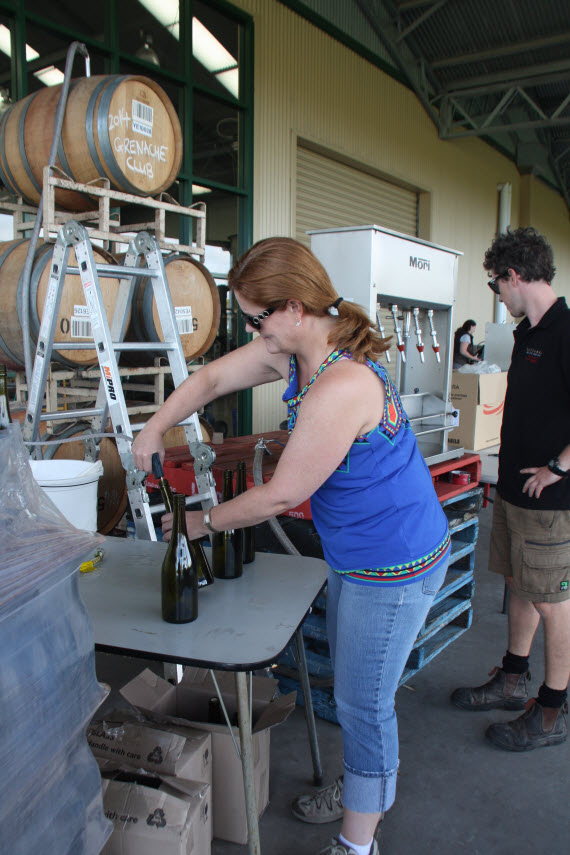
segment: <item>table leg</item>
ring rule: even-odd
[[[181,681],[183,674],[183,666],[180,664],[168,663],[164,662],[163,667],[164,679],[173,684],[176,685]]]
[[[261,855],[255,785],[252,740],[247,684],[245,672],[236,672],[235,677],[241,752],[241,756],[247,819],[249,851],[250,855]]]
[[[314,715],[305,651],[303,633],[300,627],[295,634],[295,640],[298,668],[303,695],[306,720],[313,765],[314,785],[321,786],[323,778]]]

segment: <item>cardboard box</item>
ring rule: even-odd
[[[213,765],[212,790],[214,837],[241,844],[246,843],[248,838],[242,768],[231,734],[225,725],[209,724],[207,720],[208,700],[217,693],[208,670],[186,667],[181,683],[174,686],[147,669],[121,689],[121,695],[134,706],[150,716],[176,717],[175,722],[211,732]],[[252,721],[254,776],[259,816],[266,809],[269,798],[270,728],[285,721],[295,707],[296,699],[295,692],[274,700],[277,683],[271,679],[253,677]],[[227,672],[215,672],[216,679],[231,720],[237,709],[234,675]],[[233,735],[239,746],[239,732],[237,727],[232,727]]]
[[[128,772],[116,771],[111,778],[103,778],[102,783],[104,812],[107,818],[113,822],[115,828],[102,851],[102,855],[205,855],[211,855],[211,814],[210,805],[211,793],[209,785],[168,776],[156,777],[133,771]]]
[[[87,729],[87,739],[93,753],[96,757],[138,769],[144,769],[160,775],[168,775],[185,779],[202,782],[212,785],[212,756],[211,737],[209,733],[193,728],[162,727],[158,724],[110,719],[104,721],[93,719]]]
[[[452,371],[451,401],[459,411],[459,425],[447,435],[449,448],[460,446],[468,450],[480,450],[499,444],[507,381],[507,373],[477,374]]]

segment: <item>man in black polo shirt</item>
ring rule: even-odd
[[[493,513],[489,569],[503,575],[509,588],[508,647],[500,668],[494,669],[492,679],[481,687],[457,689],[450,698],[457,707],[468,710],[506,709],[527,711],[513,721],[488,726],[485,736],[495,745],[506,750],[522,751],[566,741],[567,686],[570,674],[570,445],[570,311],[564,298],[557,298],[550,285],[555,271],[551,246],[533,228],[521,228],[497,237],[486,253],[484,265],[491,277],[488,283],[515,318],[524,317],[516,330],[504,409],[499,460],[499,474]],[[545,677],[536,698],[526,702],[530,647],[541,619],[544,625],[545,657]]]

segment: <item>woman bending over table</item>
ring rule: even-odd
[[[334,672],[334,694],[343,737],[344,775],[324,790],[295,798],[292,808],[297,819],[318,823],[343,819],[340,835],[321,850],[322,855],[378,855],[374,833],[380,817],[394,803],[398,764],[398,737],[393,698],[413,644],[446,573],[450,548],[447,521],[436,496],[430,475],[394,385],[378,359],[388,346],[362,308],[337,295],[324,268],[310,251],[292,238],[270,238],[256,243],[234,265],[227,284],[233,290],[249,332],[259,333],[252,341],[196,371],[176,389],[138,435],[132,447],[136,467],[149,472],[154,451],[164,457],[163,433],[213,400],[232,392],[279,380],[288,383],[283,399],[288,406],[289,438],[271,480],[209,511],[191,511],[186,514],[189,537],[198,538],[219,530],[255,525],[297,506],[310,497],[312,517],[329,567],[327,594],[327,629]],[[172,525],[170,515],[163,516],[163,534],[168,540]]]

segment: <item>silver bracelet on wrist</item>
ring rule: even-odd
[[[204,513],[203,522],[205,526],[208,530],[214,534],[219,532],[213,527],[211,522],[210,515],[211,509]]]

